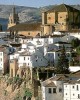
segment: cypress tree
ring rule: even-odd
[[[59,74],[68,74],[69,72],[69,61],[66,56],[65,47],[63,45],[61,52],[60,57],[59,55],[58,62],[56,68],[56,73]]]

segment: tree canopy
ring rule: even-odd
[[[56,73],[59,74],[68,74],[69,72],[69,62],[66,56],[65,47],[63,45],[61,52],[60,57],[59,55],[58,63],[56,67]]]
[[[74,38],[71,42],[71,44],[73,48],[77,48],[80,44],[80,41],[77,37],[75,40]]]

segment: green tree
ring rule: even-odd
[[[71,42],[71,44],[73,48],[77,48],[80,44],[80,41],[77,37],[75,40],[74,38]]]
[[[68,74],[69,72],[69,61],[66,56],[65,47],[63,45],[61,52],[60,57],[59,55],[58,63],[56,67],[56,73],[59,74]]]
[[[79,54],[80,56],[80,47],[79,45],[76,49],[77,54]]]

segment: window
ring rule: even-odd
[[[28,64],[29,66],[29,63]]]
[[[66,94],[67,96],[67,93]]]
[[[80,99],[80,94],[78,94],[78,98]]]
[[[56,88],[53,88],[53,93],[56,93]]]
[[[51,18],[52,17],[48,17],[49,21]]]
[[[28,59],[29,61],[29,58]]]
[[[2,61],[2,58],[0,58],[0,61]]]
[[[24,59],[25,61],[25,56]]]
[[[79,90],[78,85],[77,86],[77,90]]]
[[[48,93],[51,93],[51,88],[48,88]]]
[[[73,96],[75,95],[74,93]]]
[[[59,92],[62,92],[62,88],[59,88]]]
[[[74,86],[71,87],[74,89]]]
[[[30,35],[30,33],[27,34]]]
[[[57,55],[60,56],[60,54]]]

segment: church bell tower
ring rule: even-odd
[[[12,12],[9,17],[8,28],[8,29],[13,26],[19,23],[19,20],[18,13],[16,13],[15,6],[12,8]]]

